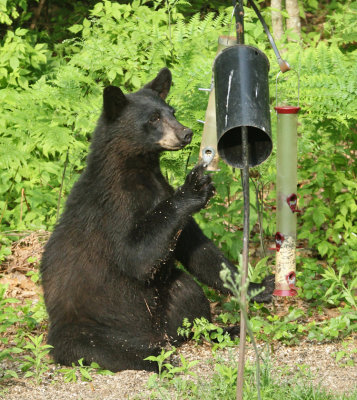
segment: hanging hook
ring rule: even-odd
[[[254,10],[260,21],[266,34],[267,34],[269,41],[277,59],[281,72],[284,73],[290,70],[291,68],[287,61],[283,60],[280,54],[273,38],[265,21],[260,12],[256,6],[253,0],[248,0],[248,1]]]
[[[298,91],[297,98],[297,107],[299,107],[300,91],[300,78],[299,74],[295,69],[291,68],[290,70],[297,75],[298,83],[297,87]],[[276,85],[275,89],[276,101],[276,107],[278,107],[278,87],[279,75],[280,75],[282,71],[279,71],[276,77]]]

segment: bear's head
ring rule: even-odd
[[[165,102],[171,86],[172,80],[171,73],[168,68],[163,68],[154,79],[137,92],[125,95],[120,88],[113,86],[105,88],[103,96],[103,113],[102,117],[105,121],[106,131],[111,137],[117,141],[123,140],[128,146],[128,148],[141,152],[148,152],[168,150],[178,150],[184,147],[191,142],[193,131],[179,123],[175,117],[173,108]]]

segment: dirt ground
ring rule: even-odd
[[[19,378],[9,380],[0,385],[0,397],[9,400],[21,400],[26,399],[37,400],[98,399],[102,400],[135,399],[149,399],[149,393],[146,383],[151,373],[143,371],[123,371],[111,376],[105,376],[92,374],[93,382],[64,383],[63,375],[55,372],[61,367],[51,365],[50,370],[45,373],[41,384],[37,385],[30,379]],[[282,372],[286,378],[293,381],[293,377],[303,375],[315,385],[320,385],[333,393],[348,394],[357,389],[357,353],[353,355],[354,366],[348,367],[336,362],[334,354],[343,349],[342,343],[315,344],[304,341],[297,346],[287,346],[277,343],[274,347],[274,353],[269,356],[272,369],[278,376]],[[12,253],[0,267],[0,283],[8,284],[7,297],[18,298],[21,302],[30,301],[35,304],[41,294],[41,288],[26,275],[30,271],[36,271],[36,265],[40,259],[44,241],[49,237],[47,232],[31,233],[30,235],[13,244]],[[175,365],[181,353],[188,361],[199,360],[198,364],[193,368],[199,378],[209,380],[214,372],[212,357],[219,358],[220,361],[238,359],[238,348],[230,348],[219,351],[213,356],[210,346],[206,344],[198,346],[191,342],[181,347],[171,361]],[[0,376],[2,370],[9,369],[19,370],[19,364],[6,360],[0,363]],[[357,331],[354,337],[349,338],[347,351],[357,348]],[[253,362],[255,357],[252,348],[248,345],[247,359]],[[264,342],[258,345],[264,353]]]
[[[55,374],[56,367],[53,366],[50,372],[46,373],[42,383],[37,386],[28,379],[11,380],[3,389],[7,390],[3,394],[3,398],[7,400],[59,400],[78,399],[108,400],[131,399],[149,399],[149,391],[146,385],[150,373],[143,371],[123,371],[111,376],[92,375],[94,381],[88,382],[64,383],[62,376]],[[306,380],[311,379],[312,384],[322,386],[332,393],[349,394],[357,388],[357,367],[342,367],[337,365],[332,354],[342,348],[338,343],[334,344],[314,345],[307,343],[293,347],[279,346],[271,357],[272,369],[278,373],[283,372],[287,379],[293,380],[295,376],[304,375]],[[187,360],[200,360],[193,370],[200,379],[209,380],[213,373],[212,353],[208,345],[196,346],[192,343],[187,343],[179,349],[179,354],[183,354]],[[221,360],[238,359],[238,348],[233,348],[217,352],[216,356]],[[254,356],[251,346],[248,346],[247,359],[253,362]],[[356,347],[356,340],[350,345]],[[0,364],[0,368],[5,366]]]

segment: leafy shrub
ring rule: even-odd
[[[73,362],[71,368],[62,368],[57,371],[64,375],[63,376],[64,382],[68,383],[69,382],[77,382],[79,374],[79,378],[83,381],[89,382],[93,380],[92,376],[92,372],[102,375],[114,375],[114,373],[108,370],[104,370],[100,368],[100,367],[97,363],[93,362],[89,365],[84,365],[83,363],[84,361],[82,357],[78,362],[78,366]]]
[[[58,205],[64,205],[60,198],[67,194],[78,174],[83,168],[85,156],[88,149],[88,140],[100,112],[102,87],[110,83],[119,85],[130,91],[137,89],[164,65],[180,65],[178,73],[187,74],[180,66],[184,63],[188,71],[196,62],[200,69],[188,82],[192,86],[185,91],[188,97],[197,83],[194,79],[203,67],[198,63],[199,55],[191,46],[193,39],[199,37],[207,30],[216,37],[215,30],[224,20],[224,16],[215,18],[210,13],[203,22],[196,16],[186,25],[181,15],[173,11],[169,31],[167,17],[164,9],[154,10],[142,5],[137,1],[126,5],[106,1],[96,5],[91,13],[91,17],[72,27],[72,32],[81,33],[81,37],[56,45],[56,57],[48,59],[41,78],[32,70],[19,81],[19,76],[12,81],[18,88],[6,87],[0,93],[2,119],[0,123],[1,167],[5,171],[1,178],[0,191],[3,195],[0,208],[4,210],[1,222],[4,229],[28,229],[49,228],[55,223],[58,212]],[[21,30],[18,35],[8,32],[9,37],[16,38],[26,54],[25,58],[35,62],[36,58],[30,55],[31,44]],[[15,56],[3,60],[3,76],[14,72],[12,67],[28,69]],[[187,157],[187,153],[182,153],[179,160],[172,155],[167,156],[167,163],[172,171]],[[0,51],[8,52],[9,43],[5,42]],[[209,56],[210,45],[205,44],[205,52]],[[210,68],[211,58],[207,57],[207,72]],[[206,106],[202,97],[202,113]],[[180,168],[182,177],[185,168]],[[45,47],[38,45],[39,51]],[[177,95],[173,92],[172,99]]]
[[[20,87],[26,89],[29,84],[33,83],[40,78],[43,73],[50,54],[45,43],[36,43],[36,36],[32,34],[26,29],[19,28],[14,31],[8,30],[1,44],[0,51],[0,88],[11,87]]]
[[[85,19],[70,28],[71,39],[49,46],[32,32],[19,28],[7,32],[0,44],[0,88],[0,166],[3,172],[0,181],[0,230],[52,229],[71,187],[83,168],[91,134],[100,111],[102,87],[108,84],[120,85],[127,91],[136,90],[166,64],[172,69],[175,84],[168,99],[177,111],[178,119],[199,133],[203,127],[196,121],[204,118],[208,97],[197,88],[210,86],[212,63],[216,52],[218,35],[232,31],[231,8],[221,9],[219,13],[195,14],[187,21],[175,6],[184,2],[169,1],[144,4],[137,0],[128,4],[106,1],[98,2]],[[355,265],[357,260],[356,211],[356,166],[353,161],[356,155],[356,75],[355,50],[345,49],[345,45],[351,43],[349,34],[353,29],[353,22],[349,18],[345,27],[337,23],[338,15],[330,18],[325,27],[329,42],[321,42],[311,48],[286,43],[287,59],[299,72],[301,78],[299,145],[299,200],[303,213],[299,219],[298,233],[318,257],[335,270],[343,270],[342,282],[356,278]],[[214,176],[217,193],[207,209],[195,217],[206,234],[215,241],[231,259],[236,260],[241,249],[241,225],[242,193],[239,173],[221,162],[221,171]],[[251,229],[258,221],[258,211],[262,209],[262,223],[266,237],[271,238],[275,232],[275,214],[270,207],[275,202],[275,153],[267,162],[255,169],[251,194]],[[196,134],[191,145],[181,152],[168,152],[161,155],[164,172],[172,185],[180,185],[187,169],[197,162],[200,135]],[[277,67],[262,28],[251,9],[247,7],[245,19],[246,42],[264,49],[272,61],[270,77],[273,90]],[[296,103],[296,81],[289,79],[282,87],[288,101]],[[314,286],[318,292],[327,287],[319,282],[326,268],[322,265],[307,293],[308,298],[313,298]],[[345,295],[338,297],[336,284],[330,293],[336,302],[346,299]],[[300,265],[304,282],[311,271],[309,265]],[[345,11],[354,9],[353,2],[340,5]],[[259,190],[265,204],[256,203],[256,195]],[[332,22],[336,22],[334,36],[328,36]],[[272,116],[273,136],[276,120]],[[258,242],[258,236],[254,235],[252,240]]]

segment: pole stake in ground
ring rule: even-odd
[[[244,17],[243,0],[234,3],[234,11],[236,18],[237,45],[226,48],[217,56],[214,65],[214,71],[218,152],[221,158],[229,165],[241,169],[244,203],[242,268],[241,269],[241,287],[245,288],[248,274],[249,248],[249,168],[258,165],[267,159],[271,153],[272,147],[269,100],[269,62],[265,54],[256,48],[244,45]],[[237,400],[241,400],[243,396],[243,388],[245,357],[246,327],[244,313],[247,306],[246,291],[242,290],[240,302],[241,306],[240,347],[237,378]]]
[[[241,287],[245,289],[248,273],[249,243],[249,167],[253,167],[262,163],[270,156],[272,149],[269,98],[269,62],[265,54],[255,47],[244,45],[244,17],[243,0],[233,0],[236,22],[237,45],[231,46],[224,50],[215,58],[214,69],[215,95],[218,154],[229,165],[241,169],[244,203],[243,238],[243,249],[241,283]],[[242,289],[240,302],[241,308],[240,348],[237,378],[237,400],[243,400],[243,388],[245,357],[246,325],[246,311],[247,305],[246,290]],[[281,71],[284,72],[290,69],[287,63],[283,61],[277,51],[275,44],[259,11],[255,6],[253,0],[249,0],[262,23],[276,52]],[[257,387],[258,399],[260,399],[259,372],[259,361],[257,356]]]

